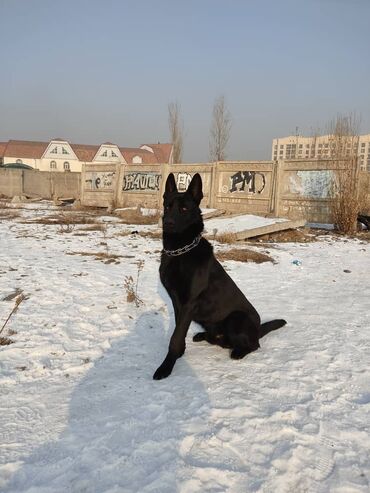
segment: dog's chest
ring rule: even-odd
[[[160,272],[160,278],[162,283],[170,295],[175,293],[181,301],[185,302],[188,297],[191,290],[192,281],[194,274],[194,269],[189,263],[177,258],[169,259],[165,257],[161,261],[159,272]]]

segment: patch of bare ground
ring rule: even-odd
[[[103,262],[107,264],[115,263],[118,264],[120,263],[119,258],[122,258],[122,255],[118,255],[105,252],[66,252],[67,255],[78,255],[83,256],[94,257],[94,260],[98,260]]]
[[[266,254],[247,249],[243,249],[231,248],[231,249],[223,251],[216,252],[215,254],[219,261],[223,261],[232,260],[240,262],[253,262],[257,263],[270,262],[275,263],[272,257]]]
[[[29,221],[25,221],[25,223],[32,224],[59,225],[64,225],[87,224],[93,224],[97,222],[95,217],[88,215],[68,213],[66,214],[54,214],[47,216],[34,219]]]
[[[161,215],[159,211],[155,214],[151,215],[144,215],[139,207],[135,209],[127,209],[119,211],[116,213],[119,218],[121,223],[126,224],[149,225],[156,224],[157,225]]]
[[[15,209],[0,208],[0,220],[11,220],[16,218],[20,216],[20,213],[14,210]]]
[[[224,233],[218,234],[212,238],[210,239],[212,239],[219,242],[219,243],[230,244],[238,242],[236,233],[228,232],[229,233]]]
[[[105,231],[106,227],[106,225],[102,223],[93,223],[95,224],[90,224],[90,225],[78,228],[80,232],[81,231],[101,231],[101,232]]]
[[[248,243],[300,243],[313,242],[317,240],[317,235],[313,229],[307,228],[298,228],[294,229],[271,233],[259,236],[252,238],[248,238]]]
[[[0,346],[4,346],[12,344],[14,341],[7,337],[0,337]]]
[[[123,236],[123,237],[128,236],[135,234],[139,235],[143,237],[151,238],[156,239],[162,238],[162,232],[159,230],[155,230],[153,231],[151,230],[145,231],[127,230],[115,234],[116,237]]]

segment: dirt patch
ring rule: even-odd
[[[89,215],[67,213],[69,214],[56,214],[44,217],[37,218],[29,221],[25,221],[25,223],[32,224],[59,225],[64,225],[87,224],[92,224],[97,222],[95,217],[87,216]]]
[[[20,216],[20,213],[11,209],[0,209],[0,219],[5,220],[9,220],[14,219]]]
[[[297,243],[303,243],[316,241],[316,237],[317,235],[314,230],[312,230],[309,228],[298,228],[294,229],[271,233],[252,238],[248,238],[246,241],[253,243],[255,242],[262,243],[286,243],[290,242]]]
[[[0,346],[4,346],[12,344],[14,341],[7,337],[0,337]]]
[[[217,252],[215,254],[219,261],[223,261],[232,260],[242,262],[253,262],[257,263],[270,262],[275,263],[273,258],[266,254],[247,249],[241,249],[231,248],[230,250]]]

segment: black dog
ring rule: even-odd
[[[182,193],[178,192],[172,172],[167,178],[164,197],[163,236],[163,249],[160,267],[160,278],[170,297],[174,307],[176,327],[170,341],[168,353],[164,361],[156,371],[153,378],[157,380],[165,378],[170,375],[177,359],[182,356],[185,350],[185,340],[191,321],[199,323],[206,331],[194,335],[193,341],[204,341],[231,349],[230,358],[239,359],[259,348],[259,339],[269,332],[285,325],[285,320],[274,320],[261,325],[258,313],[215,258],[211,244],[201,236],[204,227],[199,205],[203,197],[201,176],[195,174],[186,192]]]

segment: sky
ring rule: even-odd
[[[98,144],[109,141],[128,148],[151,142],[169,142],[168,103],[179,102],[184,128],[184,162],[201,162],[209,160],[209,136],[214,100],[224,95],[232,119],[232,129],[226,157],[231,160],[271,159],[272,138],[296,134],[311,135],[319,130],[325,131],[329,122],[338,114],[356,113],[361,121],[360,133],[370,133],[370,0],[228,0],[103,0],[0,0],[0,141],[11,139],[40,140],[63,138],[73,143]]]

